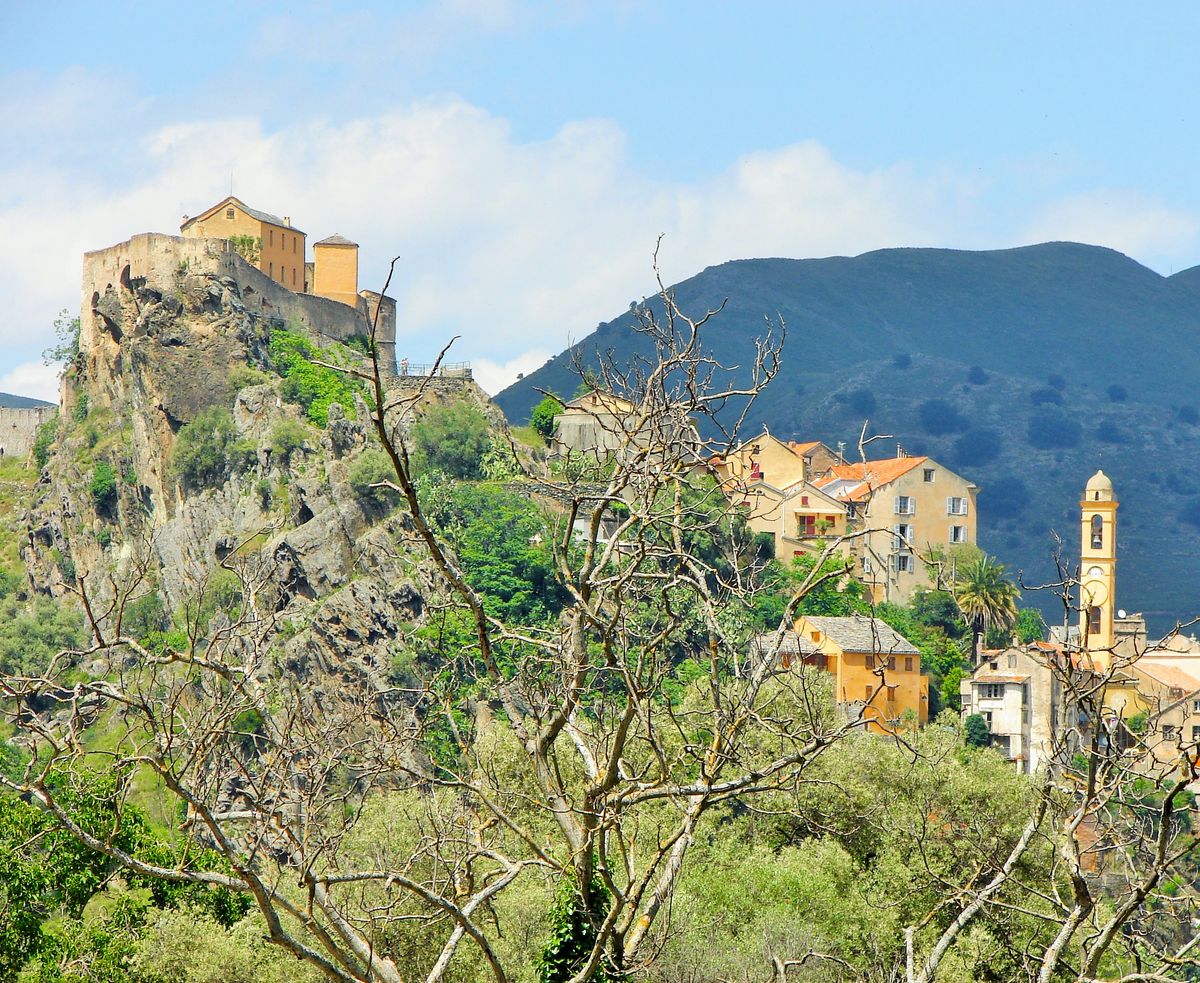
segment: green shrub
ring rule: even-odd
[[[89,398],[87,394],[81,394],[77,398],[72,411],[72,418],[74,422],[81,422],[87,418],[89,411]]]
[[[1031,417],[1028,429],[1028,440],[1031,445],[1039,449],[1068,449],[1078,446],[1082,438],[1082,428],[1080,424],[1060,410],[1046,407],[1039,410]]]
[[[967,381],[973,385],[985,385],[989,380],[989,375],[981,366],[971,366],[968,372]]]
[[[111,465],[106,461],[99,461],[95,466],[89,488],[93,502],[98,511],[102,513],[110,513],[117,502],[117,476]]]
[[[231,450],[235,442],[235,428],[229,411],[221,407],[211,407],[200,412],[193,421],[180,428],[172,456],[172,468],[177,478],[186,488],[198,489],[220,486],[229,475]]]
[[[967,430],[969,423],[950,402],[944,399],[929,399],[918,406],[918,417],[921,428],[930,435],[942,435]]]
[[[241,363],[232,369],[228,377],[228,385],[231,398],[245,388],[270,382],[271,378],[268,374],[255,367]]]
[[[478,408],[465,402],[459,402],[433,408],[413,426],[411,435],[414,462],[419,472],[439,470],[453,477],[464,479],[478,479],[482,474],[482,463],[492,446],[486,419]]]
[[[349,376],[322,365],[314,364],[314,359],[333,361],[333,354],[315,346],[299,333],[285,329],[276,329],[271,333],[270,354],[275,367],[283,377],[282,393],[284,398],[303,407],[310,421],[323,428],[327,423],[329,406],[334,403],[341,404],[351,418],[354,414],[354,393],[359,388]]]
[[[292,419],[281,419],[275,423],[272,429],[270,439],[270,446],[273,456],[285,462],[291,459],[292,454],[306,446],[308,438],[308,431],[304,424]]]
[[[548,445],[553,435],[554,427],[554,418],[563,411],[563,402],[553,395],[546,395],[533,410],[530,419],[530,424]]]
[[[969,746],[978,747],[985,747],[990,744],[991,736],[988,725],[984,717],[979,714],[971,714],[966,718],[964,736],[966,742]]]
[[[38,428],[33,447],[33,456],[39,470],[44,469],[48,461],[51,447],[57,434],[59,420],[57,411],[53,416]]]
[[[390,511],[400,503],[400,494],[391,487],[377,486],[377,482],[390,481],[394,482],[396,476],[390,460],[384,452],[375,448],[368,448],[350,465],[349,476],[351,485],[365,506],[371,510]]]

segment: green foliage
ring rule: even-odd
[[[55,654],[64,649],[79,649],[86,640],[83,618],[77,610],[57,601],[41,596],[24,602],[12,594],[0,599],[0,671],[4,674],[36,674],[44,671]]]
[[[103,514],[110,514],[117,503],[118,497],[117,493],[118,483],[117,475],[109,462],[102,460],[96,463],[89,486],[89,492],[96,509]]]
[[[257,264],[261,257],[262,239],[259,237],[244,234],[230,236],[229,240],[235,251],[251,264]]]
[[[564,407],[562,401],[553,395],[547,394],[534,408],[530,417],[530,424],[548,445],[553,435],[555,416],[561,413]]]
[[[367,508],[384,513],[389,512],[400,504],[401,496],[394,488],[378,485],[377,483],[388,481],[395,483],[396,475],[390,460],[384,452],[376,448],[368,448],[361,453],[349,467],[349,478],[351,485],[360,499]]]
[[[475,405],[460,401],[432,408],[414,424],[411,434],[411,441],[414,466],[418,472],[441,471],[454,478],[476,479],[482,476],[482,462],[492,445],[485,416]]]
[[[940,689],[942,703],[944,707],[956,712],[961,711],[961,699],[960,684],[967,674],[961,666],[952,666],[944,675]]]
[[[228,385],[231,398],[245,388],[251,386],[269,383],[273,379],[268,374],[253,366],[246,364],[239,364],[232,368],[228,377]]]
[[[526,498],[493,484],[455,484],[436,518],[455,549],[468,581],[482,595],[489,612],[501,618],[524,624],[544,623],[559,612],[566,595],[557,579],[545,522],[533,504]]]
[[[1034,608],[1024,608],[1019,611],[1012,628],[1020,645],[1045,640],[1047,629],[1046,623],[1040,611]]]
[[[43,351],[43,360],[46,365],[73,363],[77,359],[80,349],[80,319],[76,317],[72,318],[68,309],[63,308],[53,323],[57,343]]]
[[[977,427],[969,430],[956,439],[952,447],[951,456],[956,466],[969,467],[979,467],[990,463],[999,457],[1003,449],[1003,439],[998,431],[985,427]]]
[[[1147,731],[1149,716],[1148,711],[1142,710],[1125,719],[1125,725],[1129,732],[1135,735],[1144,735]]]
[[[1030,420],[1027,434],[1029,443],[1034,447],[1040,449],[1069,449],[1078,446],[1082,439],[1082,428],[1078,421],[1059,409],[1044,407],[1035,412]]]
[[[306,447],[308,440],[308,430],[301,422],[288,418],[278,420],[273,426],[270,435],[270,446],[273,456],[286,463],[295,452]]]
[[[235,452],[236,434],[232,418],[228,410],[214,406],[201,411],[193,421],[182,427],[178,433],[172,456],[172,468],[179,481],[186,487],[197,490],[220,486],[229,475],[239,455]]]
[[[964,723],[964,739],[967,745],[974,747],[985,747],[990,744],[991,736],[986,719],[980,714],[976,713],[968,716]]]
[[[1023,480],[1016,476],[1004,475],[991,484],[987,490],[987,507],[996,518],[1016,518],[1025,510],[1030,500],[1030,493],[1028,487]]]
[[[169,617],[161,594],[155,591],[133,599],[126,602],[121,619],[121,634],[137,639],[144,644],[154,633],[165,631],[169,625]]]
[[[862,582],[845,573],[846,562],[836,557],[829,557],[822,563],[816,575],[816,585],[800,601],[796,609],[797,615],[832,616],[845,616],[868,613],[869,607],[866,598],[866,590]],[[789,578],[791,586],[798,587],[810,576],[817,564],[817,557],[806,555],[793,558]]]
[[[935,398],[922,402],[918,408],[918,420],[924,432],[934,435],[943,435],[967,430],[969,423],[952,403],[945,399]]]
[[[76,423],[80,423],[87,419],[89,412],[90,400],[88,395],[85,393],[78,396],[72,409],[72,421]]]
[[[312,423],[323,428],[327,425],[329,407],[335,403],[340,404],[352,419],[354,415],[354,394],[359,388],[349,376],[326,366],[315,364],[315,359],[333,363],[338,360],[333,352],[316,346],[299,332],[280,328],[272,331],[269,348],[273,364],[284,380],[281,388],[284,398],[301,406]]]
[[[497,436],[492,438],[489,449],[480,463],[480,468],[482,475],[486,480],[494,482],[506,481],[519,477],[522,472],[511,445],[506,441]]]
[[[33,456],[39,470],[45,468],[48,462],[51,448],[57,435],[59,423],[59,417],[57,411],[50,419],[38,427],[33,446]]]
[[[603,920],[610,903],[608,893],[598,876],[593,875],[590,886],[590,904],[585,904],[580,888],[578,877],[572,868],[562,874],[550,912],[551,932],[544,945],[538,961],[538,983],[567,983],[584,967],[595,942],[597,925]],[[608,977],[602,965],[588,978],[598,983],[605,983]]]

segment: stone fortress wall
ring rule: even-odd
[[[0,459],[15,457],[23,461],[27,459],[31,453],[38,428],[52,418],[57,411],[57,407],[52,405],[48,406],[0,408]]]
[[[115,246],[85,253],[83,261],[80,344],[82,351],[89,351],[104,328],[98,308],[106,293],[124,287],[131,290],[136,281],[159,286],[175,283],[179,277],[194,274],[208,274],[231,279],[239,285],[242,301],[249,312],[285,322],[294,319],[304,322],[312,333],[336,341],[368,334],[377,309],[380,305],[377,339],[385,373],[395,374],[395,301],[369,291],[361,291],[356,308],[319,296],[291,291],[244,260],[224,238],[186,238],[156,233],[141,233]]]

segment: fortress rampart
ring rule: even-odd
[[[168,291],[182,277],[197,273],[229,278],[238,284],[244,306],[252,313],[285,321],[296,319],[303,322],[315,335],[338,341],[368,334],[377,304],[382,304],[378,325],[377,340],[386,372],[395,373],[395,301],[369,291],[362,291],[356,307],[315,295],[291,291],[245,261],[225,238],[186,238],[156,233],[143,233],[112,247],[85,253],[83,261],[80,344],[82,351],[90,351],[103,328],[97,306],[108,291],[143,283]]]
[[[0,408],[0,458],[16,457],[21,460],[28,458],[32,450],[38,428],[54,416],[58,408],[52,406],[46,406],[11,408]]]

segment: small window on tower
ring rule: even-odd
[[[1092,534],[1091,535],[1091,547],[1094,549],[1103,549],[1103,519],[1099,514],[1093,516],[1091,523]]]
[[[1094,605],[1089,608],[1088,625],[1088,630],[1090,634],[1099,634],[1101,630],[1101,610],[1099,606]]]

